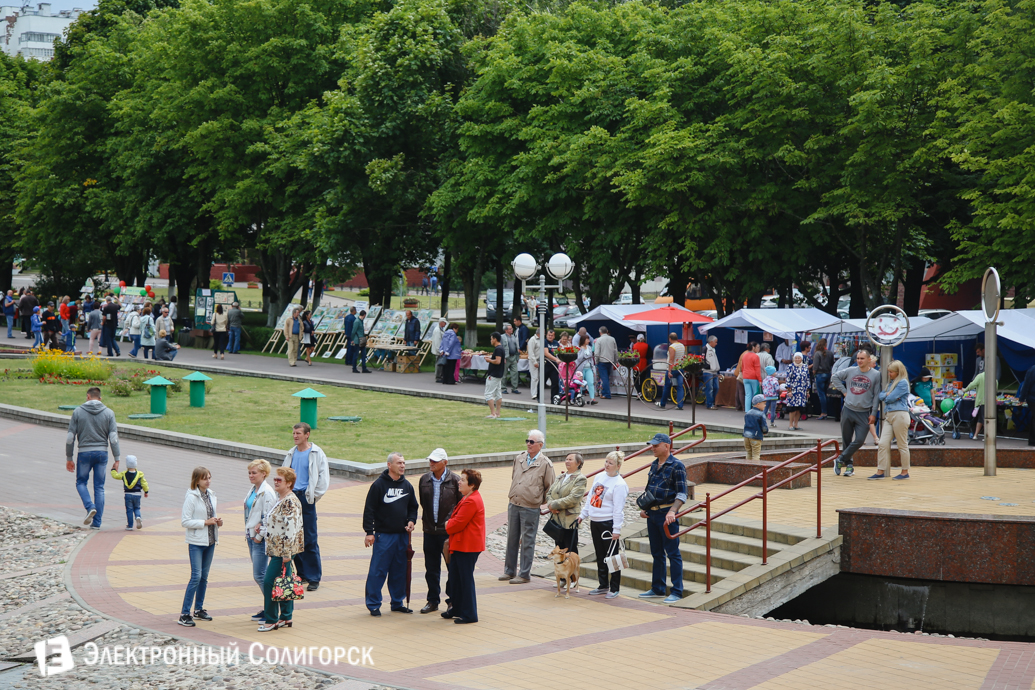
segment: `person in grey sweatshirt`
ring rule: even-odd
[[[104,484],[107,471],[107,452],[109,444],[117,466],[120,453],[115,414],[101,402],[101,390],[95,386],[87,390],[87,401],[74,410],[68,429],[66,440],[66,470],[76,473],[76,487],[87,513],[84,523],[94,529],[100,530],[104,507]],[[93,474],[94,497],[92,501],[87,485],[91,470]],[[77,440],[79,448],[76,463],[72,460]]]
[[[856,354],[857,366],[847,367],[832,375],[831,385],[841,392],[844,397],[844,406],[841,417],[841,428],[844,447],[841,455],[835,459],[834,468],[835,474],[840,475],[843,467],[847,478],[854,474],[853,455],[864,443],[871,424],[875,424],[878,412],[880,384],[881,380],[880,374],[873,368],[869,352],[861,348]]]

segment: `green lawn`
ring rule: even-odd
[[[535,413],[504,409],[504,417],[520,417],[522,421],[498,421],[485,419],[488,410],[484,406],[335,387],[318,387],[327,397],[319,400],[319,427],[312,438],[332,457],[362,462],[381,463],[389,451],[398,451],[412,459],[424,457],[437,446],[457,455],[522,450],[528,429],[536,427]],[[290,396],[306,386],[300,384],[248,377],[214,375],[204,409],[190,408],[185,383],[184,392],[169,395],[168,415],[158,420],[128,420],[128,414],[149,412],[148,392],[134,392],[128,399],[104,393],[103,402],[115,411],[118,421],[220,439],[284,449],[291,447],[291,426],[299,420],[299,399]],[[549,415],[547,448],[574,445],[597,445],[646,440],[659,431],[666,431],[662,426],[634,425],[630,431],[624,423],[576,417],[565,423],[563,416]],[[58,405],[79,404],[85,400],[84,386],[43,384],[31,379],[0,377],[0,399],[6,403],[58,413]],[[153,367],[133,363],[119,365],[124,370],[156,369],[171,381],[190,373],[185,369]],[[326,421],[328,416],[361,416],[359,424]]]

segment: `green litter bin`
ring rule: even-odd
[[[205,382],[213,380],[197,370],[181,379],[189,382],[189,407],[205,408]]]
[[[161,376],[157,376],[144,382],[144,384],[150,386],[151,401],[150,414],[165,415],[167,410],[167,389],[174,383]]]
[[[301,398],[300,411],[300,422],[308,424],[312,430],[317,428],[317,399],[327,396],[311,388],[307,388],[301,391],[297,392],[292,396]]]

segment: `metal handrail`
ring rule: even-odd
[[[710,554],[711,524],[715,519],[719,518],[756,499],[762,498],[762,564],[767,565],[767,496],[769,492],[808,473],[813,472],[817,473],[817,538],[822,537],[821,476],[821,467],[834,460],[841,453],[838,439],[829,439],[825,441],[818,441],[815,448],[801,453],[772,467],[764,466],[761,472],[733,486],[712,498],[710,493],[706,493],[706,500],[698,502],[677,513],[676,520],[691,512],[704,507],[706,514],[704,519],[674,534],[670,532],[670,524],[665,524],[663,528],[666,538],[677,539],[704,524],[706,532],[706,594],[711,592],[711,558]],[[763,490],[713,515],[711,511],[711,503],[759,479],[762,483]],[[773,485],[768,484],[768,472],[780,469],[813,453],[816,455],[816,463],[798,472]],[[822,449],[832,444],[835,452],[827,460],[823,459]]]
[[[678,455],[704,442],[707,438],[707,431],[706,426],[702,423],[698,423],[673,434],[673,422],[669,422],[669,426],[670,438],[674,439],[687,433],[697,429],[701,430],[702,434],[701,438],[679,449],[674,449],[671,451],[672,455]],[[628,477],[650,467],[653,461],[627,473],[622,475],[623,479]],[[627,456],[624,460],[625,461],[643,454],[651,447],[649,445]],[[588,479],[603,471],[604,467],[587,474],[584,476]],[[540,510],[540,515],[546,515],[551,511],[547,510]],[[617,445],[616,450],[621,449]]]

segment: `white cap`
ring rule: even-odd
[[[137,467],[137,460],[136,456],[132,455],[126,455],[126,465],[128,469],[133,469]]]
[[[448,460],[448,456],[446,452],[443,448],[435,448],[427,457],[428,462],[440,462]]]

